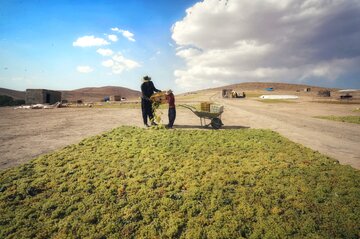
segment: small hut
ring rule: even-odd
[[[360,96],[360,90],[354,89],[346,89],[342,90],[338,90],[340,99],[344,99],[351,100],[349,99],[359,100]]]
[[[114,96],[110,96],[110,101],[121,101],[121,96],[119,95],[112,95]]]
[[[30,105],[31,104],[53,104],[57,102],[61,102],[62,97],[62,93],[58,91],[49,90],[45,89],[27,89],[26,92],[25,100],[26,104]]]
[[[225,98],[231,98],[231,95],[233,90],[231,89],[222,89],[222,97]]]
[[[318,91],[318,96],[323,97],[330,97],[331,95],[330,91],[328,90],[322,90]]]

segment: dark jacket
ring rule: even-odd
[[[160,92],[160,90],[156,89],[152,81],[146,81],[144,82],[143,82],[141,86],[142,98],[149,99],[154,93],[155,92]]]

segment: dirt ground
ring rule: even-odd
[[[200,95],[192,95],[178,99],[177,104],[209,100],[216,101],[224,105],[225,109],[222,118],[224,124],[223,129],[261,128],[271,129],[295,142],[318,151],[338,160],[342,164],[350,165],[360,170],[360,126],[356,124],[345,123],[313,118],[313,116],[344,115],[360,115],[360,112],[354,110],[360,107],[360,105],[345,105],[314,103],[305,98],[292,103],[267,103],[259,102],[257,98],[235,99],[221,99],[217,93],[211,91]],[[101,133],[122,125],[142,126],[142,122],[140,109],[112,108],[73,108],[41,109],[37,110],[5,108],[0,108],[0,169],[8,168],[27,162],[33,158],[45,153],[60,149],[67,145],[79,142],[83,138]],[[190,129],[201,129],[199,118],[189,111],[178,106],[175,128]],[[162,119],[167,123],[167,115],[165,109]]]

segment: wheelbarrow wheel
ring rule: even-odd
[[[221,119],[217,118],[213,118],[212,120],[211,118],[211,124],[212,128],[216,129],[220,129],[223,124],[222,123]]]

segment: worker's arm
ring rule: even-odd
[[[150,81],[151,86],[155,92],[160,92],[161,90],[156,89],[152,81]]]

